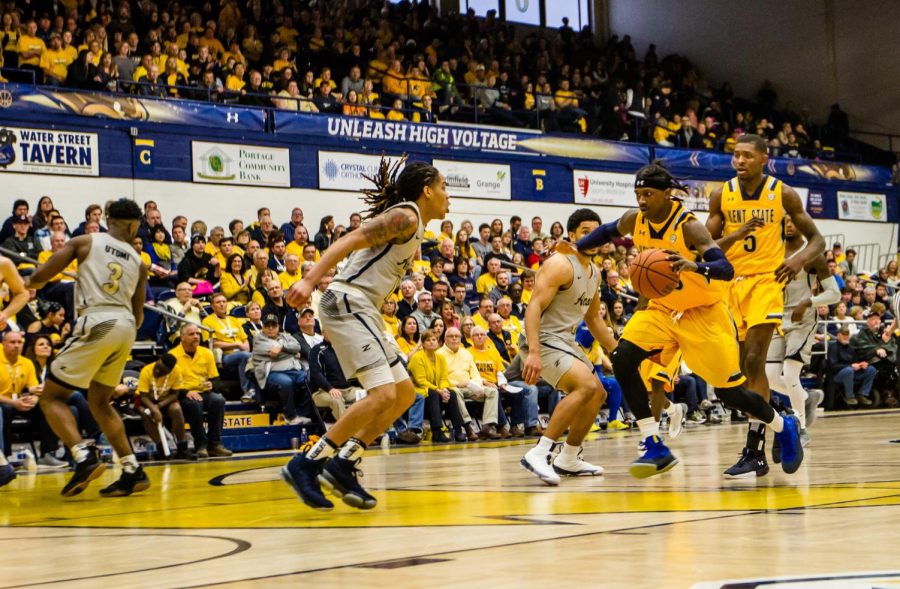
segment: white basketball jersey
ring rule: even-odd
[[[588,268],[584,268],[575,255],[569,255],[565,258],[570,262],[573,268],[573,282],[567,289],[558,291],[541,315],[541,335],[551,335],[563,337],[568,340],[573,337],[574,330],[582,321],[588,308],[598,294],[600,282],[600,274],[593,263],[589,263]]]
[[[404,202],[386,210],[402,207],[410,208],[416,213],[418,224],[415,234],[407,241],[401,244],[387,244],[374,248],[367,248],[353,251],[343,269],[334,279],[330,287],[338,291],[350,288],[361,292],[378,308],[397,287],[406,274],[423,239],[425,229],[417,205],[413,202]]]
[[[783,292],[784,308],[783,323],[785,328],[792,325],[791,316],[794,309],[803,301],[809,299],[812,295],[812,288],[815,279],[813,275],[809,274],[804,268],[797,273],[794,279],[786,284]],[[811,307],[806,310],[802,319],[797,325],[806,325],[815,322],[815,308]],[[798,252],[789,257],[799,253]]]
[[[120,310],[128,314],[132,314],[132,299],[139,281],[140,273],[144,271],[140,257],[130,244],[119,240],[106,233],[92,233],[90,250],[87,256],[78,266],[78,276],[75,287],[75,297],[76,311],[79,316],[92,311],[111,311]]]

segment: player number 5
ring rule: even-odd
[[[122,266],[118,263],[114,262],[109,262],[107,266],[110,272],[109,281],[102,285],[103,290],[108,294],[112,295],[117,293],[119,289],[119,280],[121,279],[123,272]]]
[[[754,235],[749,235],[744,238],[744,248],[746,252],[751,252],[755,251],[756,247],[756,239]]]

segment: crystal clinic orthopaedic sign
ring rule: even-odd
[[[97,134],[72,131],[9,127],[0,127],[0,171],[31,173],[90,176],[99,176],[99,143]]]
[[[290,188],[290,162],[289,149],[242,145],[193,141],[192,146],[193,181],[203,183],[282,187]]]
[[[509,165],[503,164],[474,163],[435,159],[432,163],[445,177],[448,194],[453,197],[494,199],[505,200],[511,200],[511,170]]]
[[[319,188],[325,190],[358,191],[367,188],[373,188],[374,184],[366,177],[375,177],[378,172],[382,156],[342,152],[325,151],[319,150],[318,155],[318,166]],[[385,156],[393,164],[400,156]]]

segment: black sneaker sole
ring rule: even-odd
[[[71,480],[63,489],[60,494],[64,497],[73,497],[82,493],[89,485],[93,481],[103,475],[106,469],[106,465],[101,462],[97,462],[93,469],[91,470],[83,480],[73,485]]]
[[[315,504],[306,499],[296,484],[287,467],[288,466],[283,466],[280,472],[281,477],[284,482],[289,485],[297,496],[306,506],[319,511],[328,512],[333,510],[333,505],[328,506]]]
[[[327,490],[335,496],[341,499],[347,505],[362,510],[369,510],[373,508],[377,505],[377,500],[373,497],[364,497],[342,488],[339,482],[326,470],[318,476],[319,483]]]
[[[759,478],[764,476],[769,473],[769,468],[767,464],[764,468],[736,475],[732,475],[727,473],[728,472],[722,474],[726,479],[733,480],[737,480],[753,478]]]
[[[132,494],[144,491],[151,487],[151,482],[148,480],[144,480],[136,483],[131,490],[124,488],[116,488],[108,492],[104,493],[105,489],[100,491],[100,495],[105,498],[114,497],[123,497],[132,495]]]

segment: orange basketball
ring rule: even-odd
[[[665,251],[658,249],[648,249],[641,252],[632,262],[630,266],[630,275],[633,288],[641,295],[649,299],[664,297],[677,287],[680,281],[678,275],[672,268]]]

